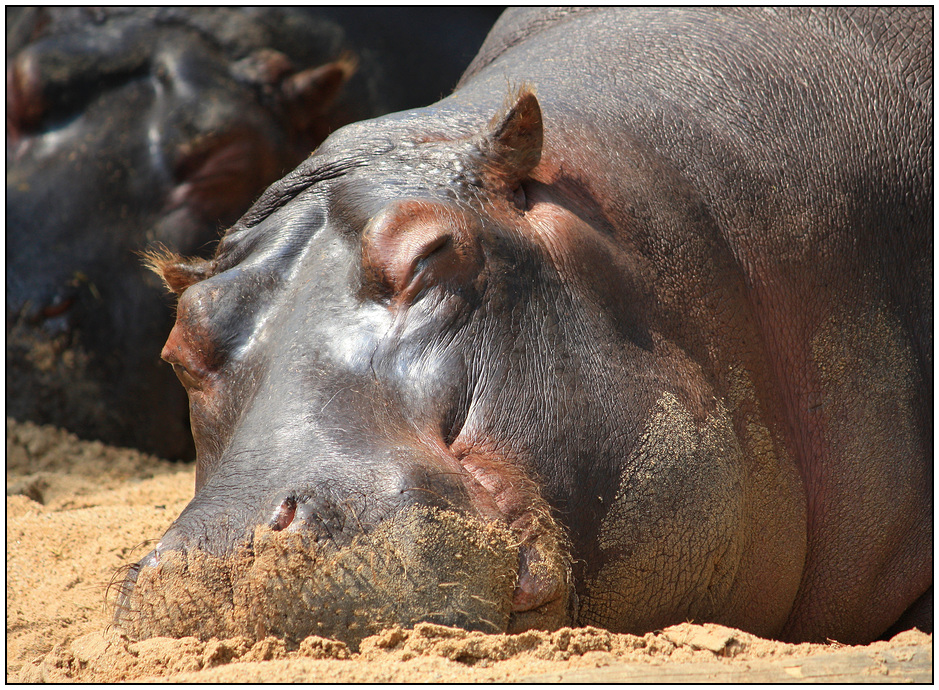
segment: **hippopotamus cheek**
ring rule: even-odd
[[[644,431],[631,454],[613,502],[601,525],[599,540],[604,565],[588,580],[579,622],[636,633],[681,619],[710,620],[729,596],[741,553],[740,524],[743,511],[741,472],[742,453],[726,408],[721,404],[699,425],[673,394],[664,391],[655,404]]]

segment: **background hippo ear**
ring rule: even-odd
[[[185,258],[162,247],[142,253],[145,266],[161,277],[166,287],[177,295],[179,295],[192,285],[213,276],[214,262],[196,258]]]
[[[289,112],[292,124],[298,131],[305,132],[332,107],[344,86],[356,71],[358,62],[354,55],[346,53],[336,61],[304,70],[292,75],[284,80],[281,87],[283,98]]]
[[[298,71],[291,60],[279,51],[264,47],[234,63],[231,68],[233,76],[241,82],[258,88],[269,97],[274,97],[284,105],[291,128],[295,134],[309,137],[312,145],[316,146],[335,125],[327,116],[335,105],[346,84],[358,68],[358,58],[348,51],[339,56],[335,61]]]
[[[518,182],[530,173],[540,160],[543,143],[543,130],[541,108],[531,87],[523,86],[510,97],[508,106],[495,116],[489,125],[488,138],[500,173],[510,182]]]

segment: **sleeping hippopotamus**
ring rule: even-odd
[[[208,255],[222,228],[236,221],[267,186],[300,163],[331,131],[349,122],[431,102],[450,91],[482,42],[495,17],[492,9],[374,8],[57,8],[7,8],[7,180],[6,205],[7,415],[66,427],[85,437],[141,448],[168,457],[192,456],[186,396],[158,354],[173,320],[158,279],[145,270],[137,253],[156,241],[187,254]]]
[[[115,618],[128,635],[282,636],[291,646],[313,633],[355,642],[384,626],[429,621],[491,632],[581,624],[638,634],[689,619],[720,623],[782,640],[869,641],[898,626],[932,627],[932,18],[929,9],[587,9],[511,10],[501,17],[453,94],[430,106],[343,127],[260,199],[225,235],[211,260],[154,254],[151,262],[178,298],[177,319],[162,352],[188,391],[197,458],[195,497],[148,555],[131,568],[120,589]]]

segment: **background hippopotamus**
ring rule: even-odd
[[[7,228],[6,240],[7,415],[63,426],[84,436],[134,446],[168,457],[192,455],[185,395],[158,354],[173,319],[157,279],[146,271],[137,253],[156,241],[183,253],[207,255],[222,229],[238,218],[267,186],[301,162],[331,130],[353,121],[431,102],[450,91],[482,42],[497,13],[494,9],[373,8],[170,8],[16,8],[7,10]]]
[[[925,10],[616,9],[510,11],[500,19],[453,95],[427,107],[352,125],[335,132],[302,166],[273,186],[227,233],[210,261],[155,255],[152,262],[179,299],[176,323],[162,352],[188,390],[198,458],[195,496],[152,552],[132,568],[121,589],[116,619],[129,635],[282,635],[293,645],[312,632],[354,641],[382,626],[426,620],[491,631],[587,624],[640,633],[689,619],[715,622],[786,640],[870,641],[896,625],[932,625],[932,18]]]

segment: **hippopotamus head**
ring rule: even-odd
[[[701,429],[675,411],[702,405],[682,379],[663,397],[656,379],[671,356],[652,358],[656,340],[641,317],[643,288],[621,278],[637,270],[616,260],[603,236],[588,232],[572,243],[584,223],[576,207],[555,205],[531,173],[542,156],[542,121],[537,98],[524,88],[490,121],[463,123],[429,109],[344,128],[296,171],[272,187],[222,240],[214,259],[190,261],[161,253],[152,263],[179,298],[176,323],[162,352],[188,390],[197,451],[196,496],[155,548],[126,580],[117,618],[132,635],[280,634],[295,642],[311,632],[353,639],[381,625],[429,620],[491,631],[560,626],[573,620],[578,594],[572,588],[572,553],[568,539],[597,548],[597,513],[617,492],[616,467],[632,455],[635,491],[650,492],[644,536],[667,535],[672,521],[699,519],[702,539],[713,550],[706,581],[720,597],[730,582],[720,559],[732,560],[733,543],[714,536],[740,512],[734,489],[735,443],[720,410],[701,411]],[[654,473],[678,470],[681,479],[669,490],[695,493],[694,510],[655,491]],[[457,130],[415,135],[413,126],[430,115]],[[636,553],[635,573],[652,566]],[[659,432],[648,432],[649,417],[657,416]],[[191,605],[180,614],[179,591]]]
[[[144,269],[137,253],[156,241],[186,253],[205,253],[223,227],[238,218],[268,185],[296,165],[335,127],[358,118],[378,114],[371,103],[348,99],[342,89],[354,72],[355,59],[344,53],[341,27],[292,10],[134,8],[98,10],[55,8],[8,10],[6,256],[7,354],[7,414],[62,426],[86,436],[139,447],[170,457],[191,454],[185,399],[157,356],[172,313],[160,295],[160,283]]]
[[[556,338],[563,328],[549,277],[539,275],[537,251],[516,229],[526,200],[517,183],[539,161],[541,125],[536,99],[527,93],[483,134],[457,142],[400,141],[408,122],[362,139],[366,125],[344,129],[296,171],[274,186],[223,239],[213,260],[193,262],[158,254],[152,260],[170,288],[180,294],[176,323],[162,352],[188,390],[198,459],[195,498],[150,555],[141,562],[122,610],[148,613],[124,618],[124,625],[139,634],[191,633],[194,615],[182,621],[166,614],[174,605],[165,582],[181,558],[209,558],[234,587],[206,593],[207,602],[222,600],[230,616],[196,623],[200,633],[274,633],[300,639],[311,631],[353,637],[378,625],[429,620],[492,631],[528,627],[532,620],[553,626],[569,618],[570,584],[565,532],[554,519],[537,481],[562,450],[552,446],[551,416],[559,412],[532,396],[552,370],[539,348],[523,344],[522,338]],[[346,606],[335,600],[337,587],[362,590]],[[287,597],[257,591],[283,581]],[[306,569],[290,561],[298,551],[310,562]],[[273,549],[291,562],[261,556]],[[203,592],[212,588],[202,582],[185,586]],[[361,562],[382,558],[362,573]],[[246,613],[238,602],[255,602]]]

